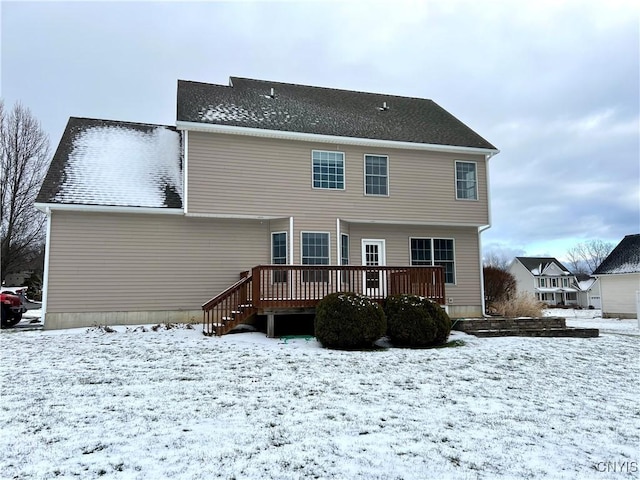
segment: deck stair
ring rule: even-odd
[[[566,318],[556,317],[526,318],[513,318],[491,317],[480,319],[461,319],[456,321],[452,328],[479,337],[502,337],[509,336],[532,337],[571,337],[590,338],[599,336],[599,330],[594,328],[578,328],[566,327]]]
[[[319,301],[329,294],[339,292],[356,292],[382,304],[388,295],[407,293],[429,298],[441,305],[445,305],[445,277],[443,266],[315,265],[278,265],[257,265],[249,271],[242,272],[238,281],[202,305],[203,315],[203,331],[205,335],[224,335],[241,323],[245,323],[255,315],[267,315],[267,335],[273,325],[275,315],[279,315],[314,310]]]
[[[252,284],[252,275],[245,275],[237,282],[201,306],[204,313],[203,330],[204,334],[209,336],[213,335],[220,336],[228,332],[238,325],[248,320],[256,314],[257,310],[253,305],[251,300]]]

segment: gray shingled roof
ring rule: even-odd
[[[598,267],[592,275],[640,273],[640,234],[626,235]]]
[[[556,263],[563,271],[570,272],[561,262],[554,257],[515,257],[531,272],[543,265],[540,271],[544,271],[547,266],[552,263]]]
[[[177,98],[177,122],[191,122],[335,136],[478,148],[496,150],[494,146],[431,100],[390,95],[333,89],[231,77],[229,86],[218,85],[179,80]],[[387,110],[382,109],[386,101]]]
[[[174,127],[104,120],[70,117],[35,203],[47,203],[162,208],[182,208],[182,182],[181,137]]]

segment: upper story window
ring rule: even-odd
[[[373,195],[388,196],[388,157],[379,155],[365,155],[365,195]]]
[[[473,200],[478,200],[477,183],[477,166],[475,162],[470,162],[456,161],[456,199]]]
[[[551,285],[553,288],[557,288],[558,286],[558,279],[556,278],[551,278]]]
[[[539,287],[546,287],[546,278],[540,278],[538,279]]]
[[[562,281],[563,287],[567,287],[569,286],[569,282],[568,278],[563,278]]]
[[[345,190],[344,160],[344,153],[332,151],[318,151],[314,150],[312,153],[312,178],[313,188],[324,189],[332,189]]]
[[[455,284],[455,267],[454,244],[453,239],[411,238],[411,266],[428,265],[443,266],[445,275],[445,283],[450,284]]]

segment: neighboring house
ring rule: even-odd
[[[480,316],[483,312],[479,235],[489,226],[488,160],[499,150],[431,100],[288,84],[232,77],[228,86],[178,81],[176,127],[71,117],[35,204],[48,215],[44,310],[46,328],[200,320],[203,305],[235,304],[226,308],[232,314],[285,296],[289,306],[305,306],[295,300],[336,290],[354,290],[380,298],[391,292],[414,291],[444,275],[445,290],[428,296],[439,297],[453,317]],[[228,319],[224,316],[213,320],[217,324]]]
[[[518,292],[526,292],[535,296],[538,300],[550,305],[578,305],[578,283],[576,277],[559,261],[553,257],[516,257],[509,267],[509,271],[513,274],[516,279]]]
[[[640,295],[640,234],[626,235],[593,273],[601,282],[603,316],[622,318],[636,318],[640,313],[637,309],[638,295]]]
[[[602,309],[601,296],[600,281],[597,277],[593,277],[587,274],[578,274],[576,275],[578,290],[578,305],[585,308]]]

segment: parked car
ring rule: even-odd
[[[1,328],[8,328],[14,326],[20,322],[22,318],[22,314],[27,311],[21,297],[25,294],[22,292],[18,293],[4,289],[0,294],[1,310]]]

